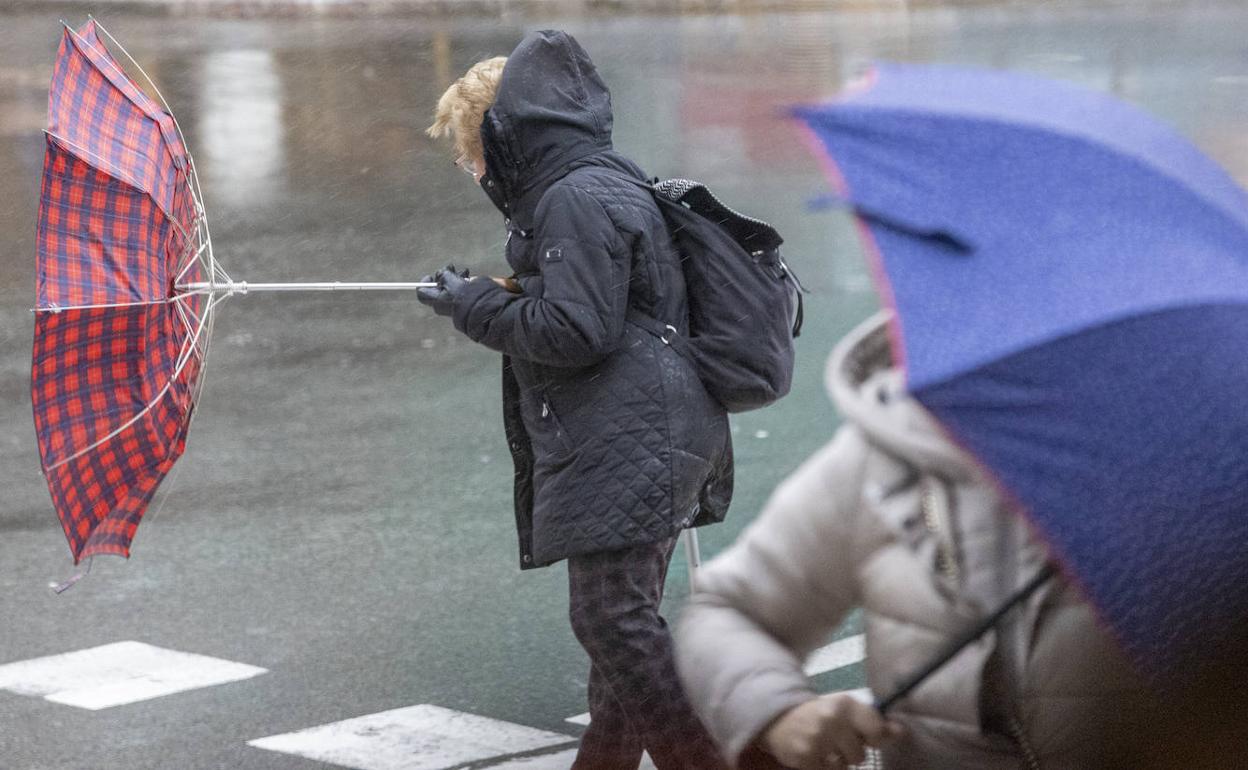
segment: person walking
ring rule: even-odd
[[[881,696],[932,659],[956,636],[1044,567],[1051,555],[973,459],[951,440],[905,388],[903,372],[895,365],[884,314],[867,320],[836,347],[827,366],[828,389],[847,422],[832,440],[778,487],[761,515],[730,548],[700,570],[698,590],[682,615],[677,634],[678,665],[689,696],[725,755],[737,767],[841,768],[863,761],[869,747],[877,747],[884,767],[978,769],[1143,767],[1142,737],[1158,724],[1156,702],[1076,586],[1058,575],[1013,611],[980,641],[970,645],[884,716],[849,694],[818,695],[803,671],[802,661],[829,637],[855,606],[864,608],[867,682]]]
[[[589,56],[571,36],[556,30],[528,34],[508,58],[489,59],[474,66],[440,98],[429,135],[453,137],[458,165],[470,174],[504,216],[507,232],[506,259],[515,273],[507,279],[474,278],[449,266],[432,277],[439,288],[421,290],[419,298],[471,339],[503,354],[503,422],[515,466],[514,499],[522,570],[568,560],[571,629],[591,660],[588,693],[591,720],[572,766],[578,770],[636,769],[645,749],[660,770],[693,770],[726,767],[679,684],[669,630],[659,611],[666,572],[680,531],[724,518],[732,491],[732,454],[726,412],[703,387],[690,363],[656,337],[628,320],[631,312],[643,313],[687,334],[689,311],[679,256],[639,166],[613,150],[610,94]]]

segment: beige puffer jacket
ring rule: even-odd
[[[976,464],[938,429],[925,411],[903,391],[900,372],[893,368],[883,315],[864,323],[836,347],[828,366],[827,385],[846,422],[830,443],[809,459],[775,491],[765,510],[732,547],[699,572],[699,591],[681,617],[677,640],[681,673],[690,698],[721,747],[734,763],[769,723],[793,706],[815,696],[801,667],[805,656],[825,642],[855,606],[864,608],[868,685],[879,695],[933,658],[957,632],[988,613],[1043,566],[1047,554],[1021,517],[1010,511]],[[907,736],[883,751],[885,768],[1096,768],[1127,765],[1124,748],[1149,715],[1150,699],[1078,591],[1061,577],[1043,587],[993,631],[958,655],[890,713],[907,728]]]

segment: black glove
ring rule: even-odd
[[[468,268],[457,273],[453,264],[431,275],[423,277],[420,282],[434,282],[438,284],[437,288],[424,288],[417,290],[417,300],[430,307],[440,316],[451,316],[457,297],[467,285],[470,279]]]
[[[419,302],[432,308],[439,315],[450,315],[452,311],[452,304],[449,297],[441,287],[441,270],[437,273],[424,276],[420,279],[420,283],[434,283],[439,285],[433,288],[428,287],[417,289],[417,298]]]

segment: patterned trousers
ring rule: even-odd
[[[568,561],[570,590],[570,617],[574,634],[591,659],[588,694],[591,723],[583,736],[572,770],[637,770],[645,749],[659,770],[726,770],[727,766],[689,704],[677,678],[671,635],[659,610],[668,565],[677,540],[672,538],[657,543],[627,549],[571,557]]]

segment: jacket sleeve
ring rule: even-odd
[[[586,192],[569,185],[555,185],[543,197],[535,216],[535,252],[541,274],[542,295],[512,294],[490,281],[473,281],[454,308],[454,326],[475,341],[512,356],[550,366],[577,367],[593,364],[611,352],[619,343],[623,333],[628,294],[631,251],[600,203]]]
[[[736,543],[699,572],[697,590],[680,618],[677,631],[677,650],[680,673],[689,698],[721,750],[735,766],[765,728],[785,711],[816,696],[803,669],[803,660],[838,627],[849,610],[859,603],[855,578],[854,519],[858,506],[865,448],[858,430],[847,426],[776,489],[761,515],[749,526]]]

